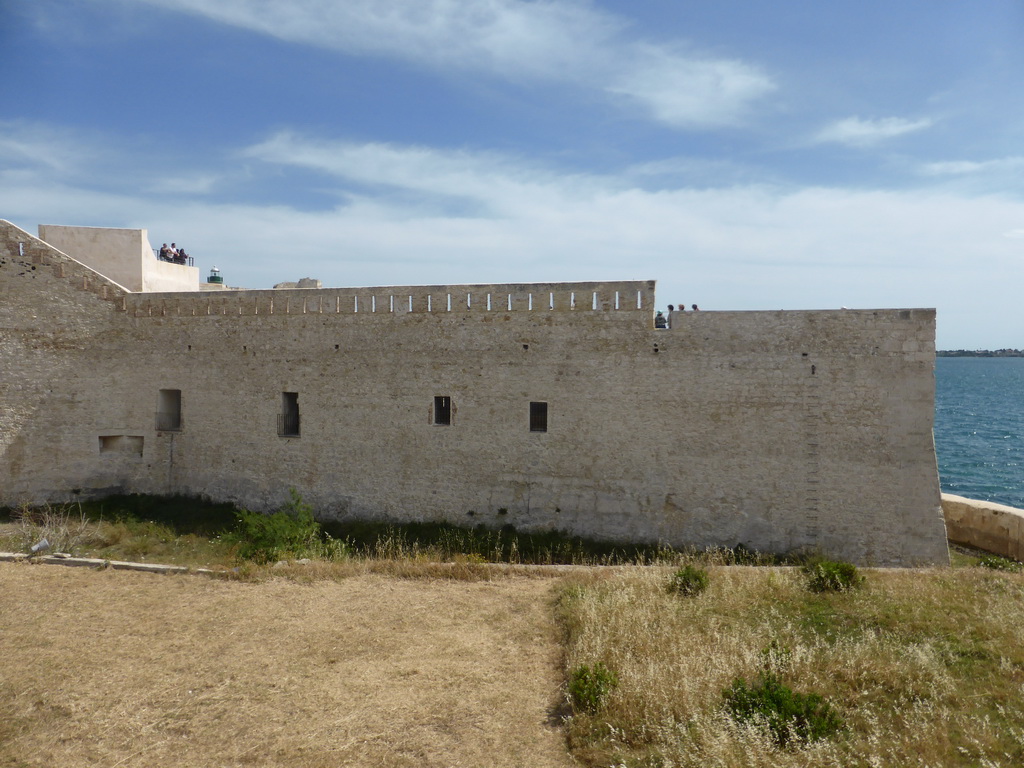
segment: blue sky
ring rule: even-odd
[[[1024,8],[1020,0],[914,0],[852,3],[652,0],[625,2],[474,0],[0,0],[0,215],[34,234],[39,223],[148,228],[151,243],[181,242],[204,271],[216,264],[230,284],[258,288],[311,275],[331,286],[643,279],[657,279],[659,304],[698,303],[704,309],[937,307],[939,348],[1024,347]]]

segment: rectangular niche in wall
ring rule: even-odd
[[[158,408],[156,416],[156,429],[162,431],[180,431],[182,427],[181,404],[181,390],[173,389],[159,389]]]
[[[118,435],[101,435],[99,438],[99,452],[102,454],[109,454],[142,458],[144,439],[142,436]]]
[[[278,417],[278,435],[284,437],[296,437],[300,436],[300,420],[298,398],[298,393],[294,392],[282,392],[282,411]]]
[[[448,396],[434,396],[434,418],[433,423],[440,425],[451,425],[452,409],[451,398]]]
[[[530,402],[530,410],[529,414],[530,422],[530,432],[546,432],[548,429],[548,402]]]

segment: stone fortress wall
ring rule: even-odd
[[[932,435],[935,315],[933,309],[672,313],[669,330],[653,328],[654,282],[357,288],[151,294],[126,292],[7,222],[0,225],[0,504],[69,499],[118,491],[198,494],[267,511],[283,502],[292,486],[325,517],[340,519],[418,520],[562,530],[599,538],[698,545],[743,545],[762,550],[814,549],[869,565],[948,563]]]

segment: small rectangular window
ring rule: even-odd
[[[160,389],[158,400],[158,410],[156,416],[156,428],[160,431],[178,431],[182,429],[181,406],[181,390],[173,389]]]
[[[279,415],[278,420],[278,432],[279,436],[288,437],[298,437],[300,434],[300,422],[298,398],[298,393],[294,392],[282,392],[282,411]]]
[[[548,429],[548,402],[530,402],[530,432],[546,432]]]
[[[451,399],[449,396],[434,396],[434,418],[433,423],[440,425],[451,425],[452,410]]]

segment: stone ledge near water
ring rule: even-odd
[[[1016,560],[1024,562],[1024,510],[992,502],[981,501],[944,493],[940,496],[949,541],[969,546]]]

